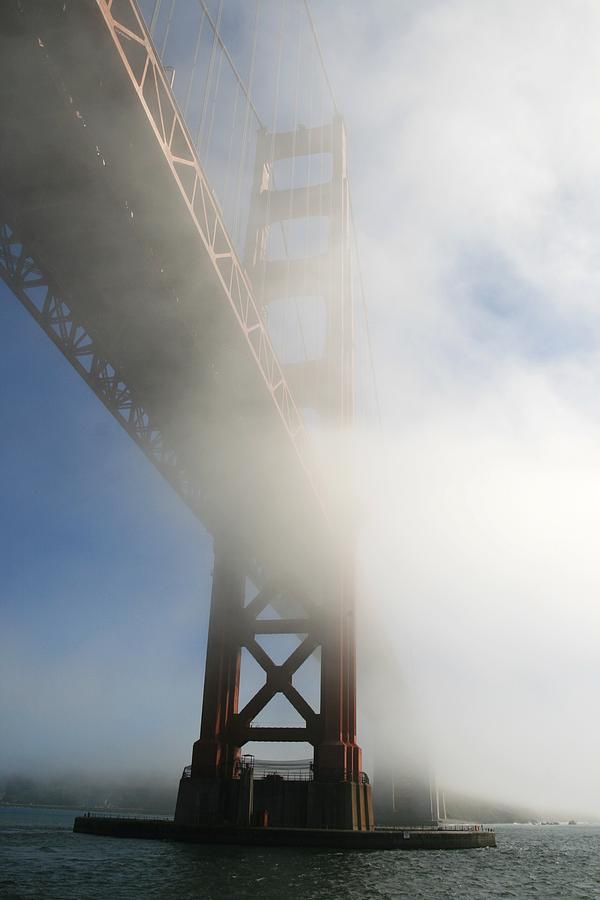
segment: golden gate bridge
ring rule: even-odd
[[[0,274],[9,288],[106,407],[202,521],[214,538],[214,568],[200,736],[181,780],[175,822],[184,825],[256,824],[369,831],[374,825],[371,792],[356,734],[355,528],[339,495],[350,490],[349,434],[356,416],[378,411],[367,319],[353,228],[344,123],[337,108],[308,4],[299,0],[139,0],[7,0],[0,11],[2,101],[0,199]],[[243,746],[254,741],[311,744],[310,777],[280,777],[272,765],[261,779]],[[240,673],[244,653],[260,668],[263,683],[240,705]],[[276,697],[283,697],[299,721],[293,725],[261,723],[261,716]],[[316,700],[303,689],[297,673],[311,660],[319,688]],[[317,439],[322,427],[338,436],[333,470]],[[287,649],[280,659],[271,647],[282,638]]]
[[[215,561],[201,732],[194,750],[190,778],[182,781],[178,815],[226,816],[229,799],[211,794],[213,784],[238,783],[241,748],[249,741],[302,741],[314,746],[313,810],[293,803],[293,822],[369,828],[372,823],[370,797],[356,740],[353,535],[340,527],[307,420],[347,427],[354,416],[355,279],[344,127],[334,103],[309,9],[304,3],[219,4],[105,0],[79,3],[8,3],[3,9],[5,110],[3,134],[1,274],[10,288],[87,383],[215,536]],[[247,650],[265,673],[264,682],[242,709],[238,708],[241,648]],[[321,667],[320,703],[314,709],[294,684],[294,675],[311,656]],[[296,726],[254,724],[276,694],[282,694],[304,723]],[[263,635],[287,635],[298,644],[279,665],[259,643]],[[26,136],[34,120],[39,134],[33,147]]]

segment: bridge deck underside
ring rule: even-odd
[[[211,531],[238,534],[251,552],[269,567],[276,560],[304,567],[323,538],[322,514],[310,481],[224,293],[212,257],[200,239],[183,196],[95,1],[80,0],[64,15],[64,5],[50,0],[44,4],[7,2],[0,11],[0,101],[3,113],[0,129],[0,215],[17,229],[91,334],[184,462],[187,473],[200,486],[204,522]]]

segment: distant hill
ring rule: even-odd
[[[86,810],[125,811],[147,814],[173,815],[174,811],[178,784],[178,778],[167,778],[163,775],[138,777],[94,777],[76,773],[69,775],[40,777],[18,774],[0,776],[0,805],[33,805],[70,808]],[[571,815],[561,814],[508,804],[493,800],[471,797],[455,791],[445,791],[447,819],[461,822],[478,822],[487,824],[508,823],[523,823],[584,818],[575,813]]]
[[[452,791],[446,791],[445,796],[447,818],[463,822],[479,822],[492,824],[503,823],[521,823],[538,822],[543,818],[540,812],[533,809],[500,802],[496,801],[466,796]]]
[[[589,823],[596,823],[600,821],[597,817],[584,814],[577,810],[536,809],[492,800],[472,797],[456,791],[445,791],[447,819],[465,822],[478,822],[488,824],[515,823],[566,822],[570,820],[585,821]]]
[[[96,778],[79,775],[39,778],[17,774],[0,777],[0,803],[7,805],[34,805],[94,810],[123,810],[170,815],[174,812],[177,790],[177,779],[169,780],[163,777],[123,778]]]

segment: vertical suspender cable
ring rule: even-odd
[[[270,184],[271,189],[276,189],[274,173],[275,141],[279,116],[279,106],[281,82],[281,75],[283,51],[284,25],[285,20],[284,16],[288,8],[287,0],[284,1],[280,22],[276,76],[276,82],[274,99],[273,122],[271,135]],[[281,233],[284,252],[288,269],[290,264],[290,252],[284,222],[280,220],[279,225]],[[297,296],[294,300],[294,307],[299,331],[303,347],[306,354],[306,344],[298,304]],[[287,326],[287,315],[283,316],[283,344],[288,350],[289,338],[289,330]],[[270,190],[267,196],[267,221],[270,222]],[[264,292],[264,273],[263,275],[263,294]]]
[[[337,319],[335,326],[340,331],[335,335],[336,341],[331,344],[334,353],[338,355],[337,364],[339,375],[339,384],[337,381],[335,369],[328,369],[332,382],[329,386],[337,401],[339,392],[340,407],[343,413],[344,391],[344,357],[343,353],[344,343],[344,290],[342,261],[343,257],[343,248],[339,246],[332,246],[333,219],[335,210],[334,199],[334,190],[340,190],[342,186],[336,180],[333,163],[335,146],[334,119],[335,109],[328,125],[330,142],[332,167],[329,191],[329,233],[328,237],[330,262],[328,274],[328,288],[330,300],[334,297],[336,289],[339,290],[339,307]],[[340,269],[339,275],[341,283],[336,284],[334,276],[337,261]],[[339,233],[343,236],[343,222]]]
[[[310,69],[311,75],[308,96],[308,144],[307,185],[312,185],[313,158],[312,160],[313,114],[314,84],[315,70],[311,65]],[[316,282],[316,295],[319,296],[321,264],[320,258],[314,256],[309,260],[308,235],[305,228],[304,237],[304,275],[305,293],[309,284],[314,285],[314,281],[310,282],[308,268],[311,264],[313,268],[313,277],[316,270],[317,275]],[[311,393],[318,401],[319,379],[319,368],[315,366],[312,375]],[[307,191],[306,204],[306,213],[307,219],[309,214],[309,196]],[[323,297],[325,303],[327,308],[327,300]]]
[[[160,12],[161,4],[162,0],[155,0],[154,8],[152,14],[150,22],[149,29],[151,36],[154,40],[156,26],[157,26],[158,19]]]
[[[310,8],[308,0],[304,0],[304,5],[315,44],[317,54],[329,94],[333,103],[334,111],[337,115],[338,109],[333,90],[326,67],[320,43]]]
[[[187,121],[187,118],[193,85],[195,78],[200,55],[200,51],[204,26],[206,19],[206,14],[200,11],[201,19],[197,37],[195,47],[191,70],[184,103],[183,108],[184,117]]]
[[[301,48],[302,38],[302,30],[299,26],[298,34],[296,66],[294,108],[292,128],[293,130],[290,186],[289,215],[291,221],[294,213],[294,192],[296,165],[297,131],[298,127],[298,114]],[[305,361],[308,361],[308,355],[303,322],[296,293],[298,285],[294,283],[294,304],[296,313],[297,323]],[[288,251],[286,271],[286,296],[289,297],[290,289],[291,259]]]
[[[215,81],[215,85],[212,98],[210,120],[207,133],[206,142],[205,157],[208,163],[210,160],[210,149],[212,138],[215,116],[215,111],[217,107],[217,101],[220,85],[224,54],[220,51],[217,67],[217,75]]]
[[[368,356],[370,371],[373,385],[377,422],[380,429],[382,422],[380,402],[373,353],[367,305],[361,264],[358,249],[358,245],[352,203],[350,199],[349,205],[350,219],[359,286],[359,290],[364,321]]]
[[[361,303],[365,325],[367,349],[370,369],[374,392],[377,420],[381,427],[381,410],[373,356],[367,306],[357,241],[351,202],[349,198],[349,211],[357,269],[361,299]],[[308,0],[303,0],[321,67],[334,109],[334,114],[338,114],[338,108],[332,86],[329,78],[316,28]],[[350,194],[348,189],[348,198]]]
[[[220,0],[218,18],[216,28],[212,22],[212,19],[209,20],[213,26],[213,38],[210,55],[208,71],[203,93],[202,104],[202,110],[195,141],[196,147],[199,149],[202,133],[204,128],[207,111],[209,94],[211,89],[215,55],[218,42],[218,32],[223,5],[223,0]],[[206,15],[208,16],[208,11],[204,6]]]
[[[220,34],[220,26],[222,7],[222,0],[219,10],[217,24],[213,19],[206,5],[205,0],[198,0],[199,3],[203,10],[213,32],[214,38],[221,48],[227,60],[247,99],[259,125],[262,127],[263,124],[246,85],[235,65],[234,61]]]
[[[175,8],[176,0],[171,0],[171,4],[169,12],[161,49],[160,54],[160,58],[164,66],[164,58],[169,35]]]
[[[236,129],[240,92],[240,86],[236,82],[235,89],[235,97],[233,106],[232,123],[225,170],[225,180],[226,178],[224,201],[224,209],[228,216],[229,205],[233,190],[235,190],[235,180],[230,172],[232,165],[232,161],[234,141],[236,134]],[[235,204],[235,198],[233,195],[233,204]],[[231,220],[234,218],[232,214]]]
[[[242,239],[240,218],[241,198],[241,191],[244,169],[247,163],[248,132],[252,105],[250,99],[252,92],[255,66],[259,15],[259,0],[256,0],[253,30],[252,46],[248,78],[248,84],[246,94],[246,107],[242,137],[240,157],[238,171],[236,181],[236,193],[237,203],[234,215],[234,234],[239,231],[238,238],[241,244]]]
[[[275,79],[272,122],[271,127],[271,145],[268,163],[269,171],[266,212],[266,223],[270,233],[271,224],[270,220],[271,192],[274,188],[274,160],[275,138],[277,127],[277,118],[279,99],[281,64],[283,44],[284,13],[287,6],[287,0],[281,3],[281,13],[279,23],[277,61],[275,73]],[[264,302],[266,273],[264,266],[262,266],[260,301]],[[285,251],[287,254],[287,245],[283,223],[279,222]],[[268,237],[265,252],[268,252]]]

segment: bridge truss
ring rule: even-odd
[[[241,749],[249,740],[307,741],[315,747],[313,792],[295,823],[369,828],[373,820],[356,735],[353,529],[340,524],[333,497],[327,492],[301,410],[310,409],[340,430],[352,424],[355,400],[355,344],[351,226],[344,129],[334,105],[327,114],[321,101],[319,125],[300,123],[298,90],[291,119],[278,118],[284,17],[281,13],[273,125],[267,129],[219,31],[223,1],[215,21],[203,1],[182,111],[173,92],[174,71],[166,65],[165,51],[174,26],[175,2],[163,8],[163,53],[155,49],[162,5],[155,2],[146,21],[135,0],[9,0],[0,14],[8,104],[2,141],[8,150],[0,184],[0,276],[94,392],[215,536],[215,562],[200,741],[195,744],[190,779],[182,781],[178,815],[196,821],[201,807],[210,816],[231,816],[232,785],[237,787]],[[234,159],[233,137],[243,121],[242,139],[229,219],[235,240],[198,156],[200,147],[210,151],[218,102],[218,78],[225,61],[236,85],[228,158]],[[321,697],[318,710],[312,707],[294,684],[294,674],[320,647]],[[284,696],[305,723],[303,727],[257,726],[253,720],[278,693]],[[239,709],[240,659],[245,648],[264,671],[265,684]],[[210,50],[195,139],[190,105],[203,34],[210,34]],[[297,323],[290,359],[280,361],[272,321],[274,308]],[[277,666],[256,638],[263,635],[303,635],[297,648]],[[318,301],[323,336],[308,354],[301,306]],[[310,251],[291,225],[316,221],[326,222],[326,241]],[[32,114],[47,125],[38,152],[23,153],[24,139]],[[257,2],[250,67],[252,81],[259,27]],[[249,576],[259,592],[248,603],[245,588]],[[247,180],[249,200],[242,211],[238,197]],[[304,185],[294,176],[309,161]],[[296,358],[299,335],[305,358]],[[275,617],[260,618],[268,606]]]

